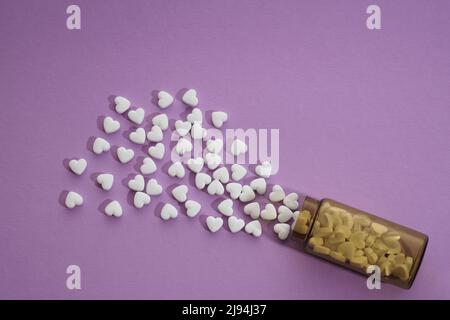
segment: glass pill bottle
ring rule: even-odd
[[[330,199],[317,200],[313,198],[306,197],[299,213],[292,225],[291,238],[300,241],[302,249],[311,254],[348,269],[367,276],[366,270],[369,265],[375,265],[380,268],[381,276],[381,281],[405,288],[410,288],[418,271],[425,252],[428,241],[428,236],[422,233]]]

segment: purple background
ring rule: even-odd
[[[450,128],[450,48],[449,1],[375,1],[382,9],[382,31],[368,31],[365,25],[367,1],[75,1],[82,9],[82,31],[67,31],[65,9],[72,1],[0,1],[1,155],[0,298],[186,298],[241,299],[366,298],[371,299],[450,298],[449,253]],[[417,229],[430,235],[429,247],[414,286],[409,291],[386,285],[379,291],[366,290],[365,279],[304,254],[276,240],[268,228],[260,239],[223,230],[215,235],[204,230],[204,216],[191,220],[182,212],[176,220],[164,223],[157,215],[160,203],[171,198],[168,194],[153,199],[152,204],[139,212],[126,203],[128,194],[122,180],[135,171],[132,164],[122,166],[109,154],[96,157],[86,149],[89,136],[104,136],[96,124],[100,116],[111,115],[119,119],[124,129],[131,128],[130,122],[111,111],[109,97],[121,94],[151,114],[160,111],[152,102],[152,90],[161,89],[174,93],[185,87],[198,89],[202,110],[223,110],[229,112],[228,128],[280,128],[281,170],[271,181],[317,197],[330,197]],[[71,212],[58,202],[62,191],[70,189],[83,193],[86,205]],[[122,219],[110,219],[98,211],[105,199],[119,199],[126,210]],[[82,267],[82,290],[67,291],[65,268],[72,263]],[[98,188],[90,176],[99,170],[115,173],[116,184],[108,194]],[[64,168],[63,159],[83,156],[89,161],[87,173],[78,178]],[[212,198],[191,187],[191,197],[204,203],[203,214],[216,214]],[[179,101],[167,111],[172,120],[185,113],[185,107]],[[115,145],[132,146],[122,132],[108,139]],[[161,172],[156,175],[166,187],[177,182]]]

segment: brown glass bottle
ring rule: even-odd
[[[329,199],[317,200],[306,196],[299,214],[293,224],[291,237],[301,242],[302,249],[309,253],[356,272],[367,276],[366,270],[368,265],[376,265],[380,267],[381,275],[381,281],[393,284],[403,288],[410,288],[416,276],[425,252],[428,241],[428,236],[422,233],[363,211]]]

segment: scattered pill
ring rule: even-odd
[[[135,193],[133,201],[134,206],[139,209],[147,205],[151,202],[151,198],[147,193],[141,192],[140,191]]]
[[[65,200],[65,206],[70,209],[72,209],[77,206],[81,206],[82,205],[84,201],[82,196],[79,194],[73,191],[71,191],[67,193]]]
[[[181,136],[185,136],[190,132],[192,125],[189,121],[187,121],[177,120],[175,123],[175,128],[177,133]]]
[[[157,168],[156,164],[155,163],[152,158],[148,157],[145,157],[141,166],[140,165],[140,170],[141,174],[146,175],[152,174],[152,173],[156,172]]]
[[[255,199],[256,196],[253,190],[250,186],[246,185],[244,185],[240,194],[239,199],[242,202],[249,202]]]
[[[236,139],[232,142],[231,147],[231,154],[235,156],[238,156],[247,152],[247,145],[242,141],[238,139]]]
[[[232,183],[228,183],[225,188],[226,190],[229,194],[231,199],[235,200],[238,199],[241,193],[242,189],[242,185],[240,183],[234,182],[230,182]]]
[[[233,180],[237,182],[241,180],[247,174],[247,170],[241,165],[237,164],[233,164],[231,167],[232,176],[231,174],[231,176]]]
[[[114,98],[115,105],[115,109],[117,113],[122,114],[127,111],[130,107],[131,104],[129,100],[123,97],[119,96],[118,96]]]
[[[267,187],[266,180],[263,178],[256,178],[250,182],[250,187],[260,195],[264,195],[266,191]]]
[[[272,168],[272,166],[270,162],[269,161],[265,161],[261,164],[256,166],[255,169],[255,173],[259,176],[265,178],[269,178],[271,174]]]
[[[228,115],[226,112],[220,111],[214,111],[216,112],[212,112],[211,118],[212,116],[212,122],[215,128],[221,128],[223,125],[228,119]]]
[[[152,124],[157,126],[161,128],[161,130],[165,131],[168,127],[169,122],[168,117],[165,113],[161,113],[161,114],[154,116],[152,120]]]
[[[187,161],[187,165],[190,170],[195,173],[199,173],[202,169],[204,165],[204,160],[202,157],[198,157],[196,158],[192,158]]]
[[[117,132],[120,128],[120,122],[116,120],[115,120],[111,117],[108,116],[103,119],[103,128],[105,132],[105,133],[109,134]]]
[[[208,216],[206,220],[206,223],[209,230],[213,233],[217,232],[223,225],[223,219],[219,217]]]
[[[148,154],[152,157],[159,160],[163,159],[165,152],[165,147],[163,143],[157,143],[157,144],[148,148]]]
[[[198,103],[197,93],[195,89],[189,89],[184,93],[182,97],[182,101],[186,104],[191,107],[195,107],[199,104]]]
[[[162,208],[160,213],[160,217],[164,220],[174,219],[178,216],[178,212],[176,208],[171,204],[170,203],[166,203]]]
[[[274,231],[277,235],[280,240],[286,240],[289,236],[291,229],[290,225],[285,223],[278,223],[274,225],[273,229]]]
[[[138,108],[135,110],[130,110],[128,113],[128,119],[134,123],[138,125],[142,124],[143,121],[145,116],[145,110],[142,108]]]
[[[286,206],[282,205],[278,207],[278,220],[279,222],[284,223],[288,221],[292,218],[293,218],[293,212]]]
[[[295,193],[291,193],[287,195],[286,195],[284,199],[283,200],[283,204],[292,210],[296,210],[297,209],[299,205],[298,200],[298,195]]]
[[[146,134],[144,129],[142,128],[138,128],[134,131],[130,132],[129,136],[129,140],[137,144],[144,144],[146,140]]]
[[[172,177],[183,178],[185,175],[185,170],[181,162],[177,161],[176,160],[168,169],[168,174]]]
[[[261,211],[260,206],[258,202],[251,202],[253,203],[246,204],[244,207],[244,212],[245,214],[250,216],[253,219],[258,219]]]
[[[86,170],[87,166],[87,161],[84,159],[82,158],[77,160],[75,159],[70,160],[68,165],[72,172],[76,174],[77,175],[82,175],[85,170]]]
[[[117,150],[117,156],[120,162],[123,164],[127,163],[132,160],[134,156],[134,152],[132,149],[128,149],[124,147],[119,147]]]
[[[245,225],[245,229],[244,227],[245,232],[256,237],[260,237],[262,234],[262,230],[261,223],[257,220],[253,220]]]
[[[213,178],[218,180],[222,183],[225,184],[229,182],[229,173],[226,167],[222,167],[217,169],[213,172]]]
[[[273,202],[279,202],[283,200],[285,196],[285,193],[283,189],[280,185],[274,185],[272,189],[272,193],[271,191],[269,195],[269,200]]]
[[[172,190],[172,194],[173,196],[177,201],[182,203],[186,201],[187,199],[188,187],[185,185],[179,185]]]
[[[174,99],[168,92],[164,91],[159,91],[158,94],[158,106],[163,109],[167,108],[168,107],[173,103]]]
[[[193,218],[200,212],[201,208],[201,204],[196,201],[192,200],[187,200],[184,204],[186,209],[186,213],[188,217]]]
[[[183,155],[192,151],[193,146],[190,140],[187,139],[183,137],[181,137],[178,141],[175,147],[175,149],[176,153],[182,156]]]
[[[128,181],[128,188],[134,191],[143,191],[145,187],[145,183],[143,175],[137,174],[134,178]]]
[[[147,134],[147,139],[152,142],[161,142],[163,139],[163,134],[162,130],[159,126],[153,125],[151,129]]]
[[[236,233],[243,229],[245,225],[245,221],[234,216],[230,216],[228,219],[228,226],[230,230],[232,233]]]
[[[221,164],[222,160],[221,156],[217,154],[211,153],[206,153],[206,155],[204,157],[205,162],[210,170],[214,170]]]
[[[110,201],[106,206],[104,210],[104,212],[106,215],[111,217],[111,216],[119,218],[120,217],[123,215],[123,211],[121,206],[119,202],[115,200],[114,201]]]
[[[201,172],[200,172],[196,174],[195,179],[195,183],[196,187],[200,190],[203,190],[205,186],[212,182],[212,178],[208,174]]]
[[[154,196],[162,194],[163,189],[161,185],[159,184],[157,180],[152,178],[153,179],[148,180],[146,187],[146,193],[150,195],[150,196]]]
[[[114,180],[114,176],[112,174],[104,173],[97,175],[97,176],[96,180],[103,190],[107,191],[111,189],[113,185]]]
[[[190,133],[193,140],[199,140],[203,139],[206,135],[207,134],[206,130],[202,127],[201,123],[197,122],[194,122],[192,125]]]
[[[192,124],[194,124],[196,122],[202,124],[203,122],[203,116],[202,111],[198,108],[193,108],[190,114],[187,115],[186,119]]]
[[[233,201],[230,199],[225,199],[218,204],[217,208],[219,212],[226,216],[231,216],[233,213]]]
[[[267,221],[275,220],[277,216],[277,212],[275,207],[273,204],[269,203],[265,205],[265,209],[261,210],[260,217],[264,220],[269,220]]]
[[[223,195],[224,191],[224,188],[222,184],[219,180],[215,179],[208,185],[207,190],[208,194],[213,195]]]
[[[223,140],[221,139],[209,139],[206,144],[207,150],[212,153],[216,153],[217,154],[221,152],[223,148]]]

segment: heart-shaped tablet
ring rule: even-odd
[[[151,202],[151,198],[147,193],[141,192],[136,192],[134,196],[134,198],[133,202],[135,207],[139,209],[147,205]]]
[[[104,173],[103,174],[99,174],[96,179],[97,183],[101,186],[103,190],[107,191],[111,189],[113,185],[114,180],[114,176],[112,174]]]
[[[181,156],[192,151],[193,146],[190,140],[187,139],[183,137],[179,139],[175,147],[175,152],[176,150],[177,154],[181,155]]]
[[[120,125],[119,121],[114,120],[113,118],[108,116],[109,117],[105,117],[103,121],[103,128],[105,132],[106,133],[108,134],[116,132],[120,129]]]
[[[154,173],[157,169],[157,167],[154,161],[150,157],[146,157],[143,159],[143,163],[140,167],[140,172],[144,175],[146,175]]]
[[[274,185],[272,189],[272,191],[269,195],[269,197],[270,201],[275,202],[279,202],[283,200],[285,196],[285,193],[283,189],[280,185]]]
[[[123,164],[127,163],[132,160],[134,156],[134,152],[132,149],[128,149],[124,147],[119,147],[117,150],[117,156],[120,162]]]
[[[143,191],[145,187],[145,183],[144,178],[142,175],[138,174],[133,179],[129,180],[128,185],[129,189],[133,190],[134,191]]]
[[[226,121],[228,120],[228,114],[222,111],[215,111],[217,112],[212,112],[212,121],[213,125],[217,128],[221,128]]]
[[[213,153],[206,153],[206,155],[204,157],[205,162],[210,170],[214,170],[220,165],[222,161],[222,157],[220,155]]]
[[[138,108],[135,110],[130,110],[128,113],[128,119],[134,123],[138,125],[142,124],[143,121],[145,116],[145,110],[142,108]]]
[[[198,103],[197,93],[195,89],[189,89],[184,93],[182,97],[182,101],[189,106],[194,107],[195,107],[199,104]]]
[[[246,185],[244,185],[242,189],[241,194],[238,199],[242,202],[249,202],[255,199],[256,196],[253,190],[250,186]]]
[[[152,122],[152,124],[157,126],[161,128],[163,131],[167,129],[168,127],[169,122],[168,117],[165,113],[163,113],[153,117]]]
[[[256,237],[260,237],[262,234],[262,228],[261,224],[257,219],[246,224],[245,228],[245,232]]]
[[[162,208],[160,214],[161,218],[164,220],[174,219],[178,216],[178,212],[176,208],[171,204],[170,203],[166,203]]]
[[[289,236],[291,229],[289,224],[283,223],[278,223],[274,225],[273,229],[276,234],[277,234],[279,239],[282,240],[286,240]]]
[[[118,96],[114,98],[115,105],[115,109],[117,113],[121,114],[128,110],[129,109],[131,104],[129,100],[123,97],[119,96]]]
[[[204,165],[204,161],[203,158],[199,157],[196,157],[198,158],[192,159],[192,158],[187,161],[187,165],[190,170],[195,173],[199,173],[202,169]]]
[[[232,142],[231,147],[231,154],[235,156],[238,156],[247,152],[247,145],[242,141],[238,139],[236,139]]]
[[[288,221],[292,218],[293,218],[293,213],[289,207],[282,205],[278,208],[278,220],[280,223],[284,223]]]
[[[236,216],[232,216],[228,218],[228,226],[230,230],[232,233],[236,233],[240,231],[245,225],[245,221],[241,219],[234,217]]]
[[[253,202],[244,206],[244,213],[247,215],[251,216],[252,219],[258,219],[260,215],[260,206],[258,202]]]
[[[225,188],[228,193],[229,193],[231,198],[235,200],[238,199],[241,193],[242,189],[242,185],[238,183],[234,182],[230,183],[228,183]]]
[[[192,125],[189,121],[185,121],[185,122],[181,120],[177,120],[175,123],[175,128],[177,132],[180,136],[184,136],[188,134],[190,132]]]
[[[223,140],[219,139],[209,139],[206,144],[208,152],[215,153],[217,154],[221,152],[223,148]]]
[[[255,173],[261,177],[265,178],[269,178],[271,174],[272,168],[272,166],[270,162],[269,161],[265,161],[261,164],[256,166],[255,169]]]
[[[173,103],[174,99],[168,92],[164,91],[159,91],[158,94],[158,106],[163,109],[167,108],[168,107]]]
[[[207,190],[208,194],[213,195],[223,195],[224,191],[224,187],[223,186],[220,182],[219,180],[214,180],[208,185]]]
[[[86,170],[87,166],[87,161],[84,159],[82,158],[77,160],[75,159],[70,160],[68,165],[72,172],[78,175],[81,175]]]
[[[298,200],[298,195],[295,193],[291,193],[287,195],[286,195],[283,200],[283,204],[292,210],[296,210],[297,209],[299,205]]]
[[[154,158],[159,160],[163,159],[165,152],[165,147],[163,143],[158,143],[154,146],[149,147],[148,152],[149,155]]]
[[[206,131],[199,122],[194,122],[192,125],[190,133],[193,140],[200,140],[206,137],[207,132]]]
[[[233,213],[233,201],[230,199],[225,199],[218,204],[218,211],[222,213],[223,215],[227,216],[231,216]]]
[[[223,225],[223,219],[219,217],[208,216],[206,220],[206,224],[209,230],[213,233],[218,231]]]
[[[160,195],[162,193],[163,189],[156,179],[150,179],[147,183],[146,189],[146,193],[152,196]]]
[[[194,217],[200,212],[201,208],[201,204],[196,201],[192,200],[187,200],[184,204],[186,209],[186,213],[188,217],[192,218]]]
[[[161,142],[163,139],[163,134],[162,129],[158,126],[154,125],[151,129],[147,134],[147,139],[152,142]]]
[[[247,172],[246,168],[241,165],[237,164],[233,164],[231,167],[232,176],[231,174],[231,176],[234,181],[240,181],[247,173]]]
[[[92,147],[92,151],[96,154],[99,155],[110,150],[110,146],[109,142],[102,138],[98,137],[97,137],[94,142]]]
[[[222,183],[225,184],[229,182],[229,173],[226,167],[222,167],[217,169],[213,172],[213,178],[218,180]]]
[[[131,132],[129,135],[129,140],[137,144],[143,144],[145,143],[146,135],[145,130],[142,128],[137,128],[136,130]]]
[[[119,202],[115,200],[110,202],[109,202],[107,206],[105,207],[104,211],[107,216],[113,216],[118,218],[122,216],[123,212],[122,208]]]
[[[196,174],[195,179],[195,184],[198,189],[203,190],[205,186],[212,182],[212,178],[208,174],[201,172],[200,172]]]
[[[251,188],[256,191],[259,195],[264,195],[266,191],[267,186],[266,184],[266,180],[263,178],[257,178],[253,180],[250,183]]]
[[[177,161],[176,160],[168,169],[168,174],[172,177],[183,178],[185,175],[185,170],[181,162]]]
[[[277,212],[276,209],[273,204],[269,203],[267,205],[266,203],[265,209],[261,210],[260,217],[264,220],[269,220],[267,221],[275,220],[277,216]]]
[[[73,191],[71,191],[67,193],[65,200],[65,206],[70,209],[72,209],[77,206],[79,206],[83,204],[83,197],[79,194]]]
[[[172,194],[175,199],[179,202],[185,202],[187,199],[188,187],[185,185],[179,185],[172,190]]]
[[[186,119],[192,124],[193,124],[196,122],[200,123],[201,125],[203,122],[203,116],[202,112],[199,108],[196,108],[192,109],[191,113],[187,115]]]

